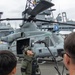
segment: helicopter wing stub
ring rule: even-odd
[[[30,15],[35,17],[37,14],[45,10],[45,9],[49,9],[47,8],[54,6],[54,4],[50,2],[46,1],[42,1],[37,5],[36,6],[32,11],[30,14]]]

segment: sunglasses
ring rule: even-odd
[[[73,56],[69,55],[66,51],[64,54],[65,54],[70,58],[75,58],[75,56]]]

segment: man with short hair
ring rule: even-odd
[[[64,63],[66,67],[69,71],[69,74],[71,75],[75,75],[75,32],[73,32],[69,34],[64,41],[64,47],[65,51],[64,58]]]
[[[1,52],[0,50],[0,75],[13,75],[17,72],[16,71],[17,60],[15,56],[12,52],[6,50],[2,50]]]

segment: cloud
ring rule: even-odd
[[[56,10],[54,13],[55,16],[57,16],[57,14],[62,12],[66,12],[68,17],[69,18],[73,20],[75,20],[75,16],[74,18],[75,12],[74,14],[75,10],[74,11],[75,7],[75,0],[52,0],[52,2],[56,5],[54,7]]]
[[[22,17],[22,12],[25,8],[26,0],[0,0],[0,12],[3,12],[2,18],[13,18],[18,17],[16,18]],[[15,27],[15,24],[19,25],[21,22],[22,21],[8,21],[11,23],[12,27]],[[13,24],[13,25],[12,26],[12,24]]]
[[[0,0],[0,11],[4,12],[5,13],[13,13],[18,12],[16,13],[21,13],[25,8],[25,2],[26,4],[25,0]],[[14,12],[14,11],[15,11],[15,12]]]

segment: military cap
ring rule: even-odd
[[[24,55],[27,54],[27,50],[32,50],[30,46],[25,46],[23,52]]]

